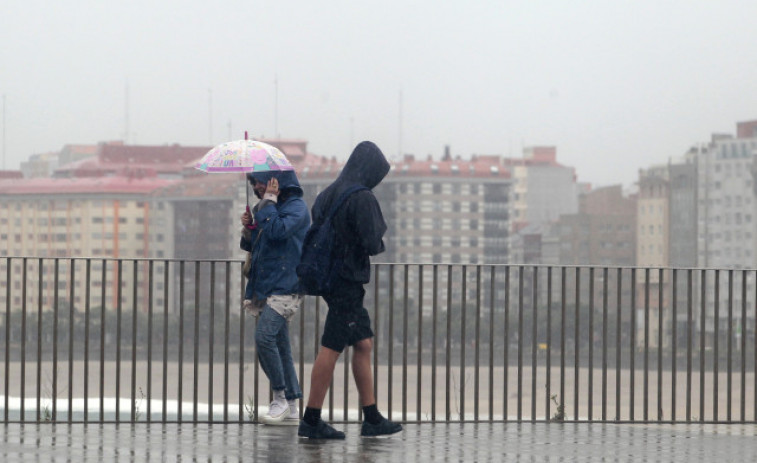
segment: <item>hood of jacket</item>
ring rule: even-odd
[[[388,173],[390,169],[390,165],[382,152],[377,145],[369,141],[363,141],[356,146],[335,183],[347,185],[359,184],[371,189],[378,185]]]
[[[248,173],[247,176],[248,181],[256,180],[257,181],[266,184],[273,178],[277,179],[279,183],[279,189],[281,192],[285,192],[289,195],[302,196],[303,192],[295,172],[293,171],[276,171],[256,172]]]

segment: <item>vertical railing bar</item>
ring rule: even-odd
[[[167,421],[167,392],[168,376],[167,372],[168,360],[168,326],[169,322],[168,317],[169,276],[169,261],[164,261],[163,288],[163,335],[162,358],[162,422],[164,425]]]
[[[403,305],[403,338],[402,361],[402,384],[407,385],[408,333],[408,316],[409,309],[408,305],[409,293],[409,265],[405,264],[403,267],[404,272]],[[402,387],[402,420],[407,421],[407,387]]]
[[[575,356],[574,361],[574,419],[579,420],[580,374],[580,318],[580,267],[575,267],[575,312],[574,335]]]
[[[588,408],[588,420],[593,422],[593,397],[594,349],[594,273],[595,267],[589,267],[589,292],[588,296],[589,300],[589,324],[588,369],[588,392],[587,396]]]
[[[531,345],[532,353],[531,359],[532,363],[531,368],[531,422],[536,423],[536,414],[537,392],[536,386],[537,380],[537,372],[538,332],[537,328],[538,324],[538,267],[534,266],[532,276],[533,280],[532,297],[532,308],[533,312],[532,319],[532,341]]]
[[[154,261],[150,260],[148,263],[148,297],[148,313],[147,356],[147,396],[146,419],[148,423],[152,422],[152,367],[153,345],[153,322],[154,310],[153,305],[154,265]]]
[[[446,323],[447,321],[446,334],[446,351],[445,362],[446,366],[445,375],[445,419],[448,423],[451,419],[451,409],[450,405],[451,399],[451,329],[452,307],[452,302],[451,298],[452,292],[452,284],[451,265],[447,265],[447,292],[446,296],[447,304]]]
[[[380,312],[378,308],[380,300],[380,271],[382,267],[381,265],[375,265],[374,290],[374,335],[373,358],[373,372],[374,394],[377,398],[379,393],[379,387],[378,376],[379,358],[380,338],[383,333],[380,326]],[[362,417],[362,407],[358,407],[358,413],[359,417]],[[318,346],[316,341],[316,352]]]
[[[244,419],[244,383],[245,357],[244,353],[245,341],[245,322],[246,314],[244,308],[240,307],[239,318],[239,323],[238,370],[238,422],[242,423]],[[244,264],[240,262],[238,266],[240,270],[240,305],[244,302],[246,277],[243,270]]]
[[[423,316],[424,270],[423,264],[418,266],[419,278],[419,284],[418,319],[417,344],[417,352],[416,405],[416,420],[421,421],[421,409],[422,387],[422,373],[423,359],[422,352]]]
[[[91,298],[91,259],[87,258],[85,261],[85,271],[86,275],[85,286],[85,322],[84,345],[84,422],[88,424],[89,418],[89,361],[89,348],[91,305],[90,296]]]
[[[20,421],[24,423],[25,419],[26,379],[26,357],[27,327],[27,257],[22,258],[22,300],[21,313],[22,317],[21,330],[20,362],[21,372],[20,377],[21,381],[20,388]],[[8,285],[11,283],[8,279]],[[10,293],[10,287],[7,292]]]
[[[602,291],[603,295],[602,304],[602,379],[602,410],[601,414],[603,422],[607,420],[607,390],[608,348],[608,287],[609,269],[606,267],[603,268],[603,287]]]
[[[343,421],[347,422],[348,416],[349,378],[349,360],[350,346],[348,346],[344,349],[343,368],[343,383],[342,385],[344,393],[343,394]],[[359,404],[357,408],[361,408]],[[358,400],[359,403],[359,397]]]
[[[393,378],[393,356],[394,334],[394,320],[395,278],[395,266],[389,266],[389,309],[388,332],[388,358],[388,380],[387,384],[388,392],[388,411],[389,419],[392,420]]]
[[[131,370],[131,421],[132,423],[136,421],[136,363],[137,341],[137,321],[138,273],[138,260],[133,260],[133,273],[132,286],[133,290],[132,299],[132,329]]]
[[[193,312],[194,312],[193,337],[193,419],[193,423],[197,423],[198,417],[199,368],[199,308],[200,286],[200,261],[195,261],[195,271],[194,286],[195,292]]]
[[[184,330],[184,297],[185,275],[185,262],[183,259],[180,263],[179,274],[180,272],[179,283],[179,334],[178,338],[179,342],[178,357],[178,382],[177,386],[178,390],[177,405],[177,420],[179,423],[183,422],[183,370]]]
[[[495,297],[495,266],[490,266],[490,280],[489,331],[489,367],[488,390],[488,396],[489,404],[488,408],[489,414],[489,420],[491,423],[494,419],[494,355],[494,329]]]
[[[305,345],[304,341],[305,337],[305,301],[304,297],[300,299],[299,306],[299,336],[298,349],[299,353],[298,360],[299,358],[298,367],[298,378],[300,378],[301,391],[305,389],[305,375],[304,371],[305,359]],[[304,402],[302,397],[298,399],[297,398],[299,418],[302,418],[304,411]],[[359,410],[362,407],[358,407]]]
[[[634,421],[635,411],[635,358],[637,326],[637,319],[636,298],[637,284],[636,269],[635,267],[631,269],[631,324],[630,349],[630,395],[629,399],[630,403],[629,416],[630,421]]]
[[[742,307],[740,329],[740,338],[741,343],[740,348],[741,372],[740,383],[740,421],[743,423],[746,419],[745,412],[746,404],[745,400],[746,392],[746,385],[745,381],[746,369],[746,333],[747,315],[746,311],[747,297],[747,272],[743,270],[741,271],[742,289]]]
[[[117,353],[116,354],[116,422],[120,422],[120,402],[121,356],[122,312],[122,284],[123,280],[122,276],[123,266],[123,261],[119,258],[117,261],[117,288],[116,292],[117,296],[117,302],[116,306],[117,312],[117,319],[116,323],[117,327],[116,346]]]
[[[545,399],[545,420],[550,420],[551,398],[551,363],[552,341],[552,292],[553,284],[552,280],[553,272],[553,267],[549,266],[547,269],[547,316],[546,339],[546,371],[545,386],[546,390]]]
[[[504,318],[504,331],[503,368],[503,418],[505,421],[509,421],[508,412],[508,403],[509,395],[508,390],[509,368],[509,315],[510,293],[510,266],[505,266],[505,296],[503,316]]]
[[[460,406],[459,418],[461,422],[465,421],[465,377],[466,339],[465,334],[466,330],[467,300],[467,266],[462,264],[461,269],[462,284],[461,297],[461,323],[460,360],[461,364],[460,369]]]
[[[320,307],[321,297],[316,297],[315,310],[315,322],[316,332],[314,338],[314,351],[317,353],[319,349],[319,333],[318,333],[320,325]],[[332,382],[333,384],[333,379]]]
[[[643,365],[644,369],[643,378],[643,416],[644,422],[648,420],[649,386],[649,349],[650,327],[650,268],[645,268],[644,297],[644,350]],[[662,284],[662,283],[658,281],[658,286]]]
[[[42,350],[42,335],[43,313],[43,306],[42,302],[43,298],[43,258],[38,258],[38,282],[37,301],[38,305],[37,310],[37,353],[36,386],[36,419],[39,423],[42,417],[41,412],[41,369],[43,353]],[[101,371],[101,381],[104,376]]]
[[[664,275],[662,267],[658,271],[658,328],[657,363],[657,417],[658,421],[662,421],[662,362],[663,340],[663,299],[664,291],[663,279]]]
[[[431,360],[432,364],[431,381],[431,421],[436,423],[436,397],[437,375],[437,358],[436,353],[437,349],[437,330],[438,308],[438,265],[434,264],[432,268],[433,273],[432,288],[432,333]]]
[[[297,378],[300,378],[300,389],[304,391],[305,389],[305,299],[303,296],[300,300],[299,308],[300,326],[300,339],[297,345],[297,350],[299,351],[298,374]],[[302,418],[305,412],[305,404],[301,396],[297,401],[298,405],[297,409],[299,414],[298,418]]]
[[[716,422],[718,421],[719,374],[719,317],[720,287],[720,270],[715,270],[714,313],[714,329],[713,362],[713,415],[712,420]]]
[[[699,361],[700,365],[699,374],[700,385],[699,390],[699,400],[700,404],[699,411],[699,421],[703,423],[705,420],[705,346],[706,302],[706,270],[702,269],[700,272],[701,292],[700,302],[701,307],[699,327],[700,333],[700,339],[699,346],[700,350],[699,355]]]
[[[58,377],[58,335],[59,301],[58,297],[59,293],[59,258],[54,258],[54,270],[55,274],[54,281],[54,304],[53,308],[54,312],[53,333],[53,379],[51,400],[53,401],[52,408],[52,420],[53,422],[57,421],[57,417]]]
[[[214,336],[215,332],[215,315],[216,311],[215,302],[215,294],[216,262],[210,262],[211,271],[210,280],[210,315],[208,341],[209,346],[208,353],[208,422],[212,423],[214,421],[213,410],[213,394],[214,390],[213,386],[214,368],[214,348],[215,340]]]
[[[255,416],[258,421],[260,416],[259,412],[260,404],[260,366],[256,339],[253,336],[252,348],[253,354],[252,358],[253,362],[253,391]],[[259,321],[259,316],[253,318],[253,333],[257,334],[257,328]],[[272,401],[272,391],[269,385],[267,389],[268,393],[268,402]],[[330,395],[330,402],[329,402],[331,410],[333,409],[333,395]],[[330,411],[330,420],[333,420],[333,411]],[[333,377],[329,388],[333,390]]]
[[[753,374],[757,376],[757,271],[755,271],[755,282],[754,305],[753,309],[754,317],[754,332],[753,361]],[[757,387],[754,387],[753,406],[753,420],[757,420]]]
[[[68,393],[67,416],[67,422],[72,424],[73,404],[73,364],[74,360],[73,353],[74,344],[73,340],[74,336],[74,322],[75,280],[75,260],[70,258],[69,262],[70,266],[69,273],[69,309],[68,332]]]
[[[3,413],[4,419],[4,423],[8,423],[9,417],[10,376],[10,333],[11,311],[11,293],[12,291],[11,278],[13,259],[8,257],[7,261],[6,274],[6,314],[4,322],[5,324],[5,338],[4,373],[4,409]]]
[[[474,366],[474,421],[478,422],[479,418],[479,399],[480,395],[479,391],[480,385],[480,380],[479,376],[480,372],[480,329],[481,307],[482,300],[481,297],[481,265],[476,265],[476,293],[477,297],[475,329],[475,333],[474,337],[475,341],[475,349],[474,353],[475,357]]]
[[[678,273],[677,269],[672,269],[672,302],[671,307],[673,324],[672,322],[671,345],[671,419],[674,423],[676,420],[676,411],[677,361],[677,335],[678,313],[677,306],[678,300],[677,295],[678,281],[677,277]],[[660,390],[662,389],[662,381],[661,378],[658,382]],[[660,372],[660,379],[662,376]]]
[[[616,284],[617,288],[617,305],[616,309],[617,313],[616,321],[615,366],[615,420],[618,421],[621,419],[621,366],[621,355],[622,349],[621,338],[622,316],[622,268],[617,268],[617,280]]]
[[[254,408],[254,415],[259,423],[260,393],[260,369],[258,352],[256,340],[253,336],[252,348],[253,354],[253,386]],[[259,320],[259,316],[253,318],[253,333],[257,333],[257,328]],[[332,411],[330,413],[330,420],[333,420],[333,396],[330,396],[330,407]],[[271,401],[272,397],[272,391],[269,385],[268,389],[268,400]],[[333,390],[333,377],[329,388]]]
[[[524,268],[522,265],[518,267],[518,345],[517,372],[517,421],[522,422],[523,388],[523,337],[524,321],[524,299],[523,295],[524,291]]]
[[[565,351],[566,325],[567,305],[566,301],[567,295],[567,269],[561,266],[560,271],[560,352],[560,399],[557,403],[565,404]],[[563,413],[565,410],[563,407]]]
[[[686,391],[686,423],[691,421],[692,384],[693,338],[693,280],[693,270],[688,268],[687,273],[687,356]]]
[[[733,330],[733,270],[729,268],[728,275],[728,310],[727,315],[728,319],[727,334],[727,398],[726,402],[727,406],[727,421],[732,422],[732,356],[733,352],[732,348]]]
[[[229,352],[230,322],[230,313],[231,309],[230,302],[230,288],[231,281],[230,277],[231,267],[231,262],[227,261],[225,264],[225,286],[224,305],[225,309],[224,318],[224,377],[223,386],[224,390],[223,395],[223,420],[225,424],[229,422],[228,414],[229,412]],[[302,364],[302,352],[300,352],[300,364]],[[300,316],[303,312],[302,307],[300,307]],[[302,378],[302,372],[298,377]],[[298,345],[302,346],[301,341]],[[303,339],[301,334],[300,339]],[[300,325],[302,328],[302,321]]]
[[[99,360],[100,364],[99,401],[99,418],[101,422],[104,421],[104,396],[105,360],[105,340],[106,318],[106,295],[107,273],[107,259],[102,259],[101,278],[101,296],[100,319],[100,356]]]

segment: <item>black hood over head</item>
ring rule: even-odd
[[[335,183],[342,183],[351,185],[355,184],[359,184],[371,189],[378,185],[388,173],[390,169],[390,165],[382,152],[377,145],[369,141],[363,141],[356,146]]]
[[[361,185],[371,189],[378,185],[388,173],[390,169],[390,165],[377,145],[369,141],[363,141],[356,146],[338,177],[332,184],[319,194],[313,207],[313,219],[318,220],[322,214],[329,210],[333,201],[349,188],[355,185]]]

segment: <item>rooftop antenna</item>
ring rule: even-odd
[[[280,139],[280,136],[278,128],[278,77],[275,73],[274,85],[275,83],[275,95],[274,126],[274,132],[277,139]]]
[[[129,105],[129,98],[130,100],[129,91],[129,85],[128,80],[125,85],[124,115],[124,133],[123,137],[124,141],[124,144],[128,145],[129,143],[130,126]]]
[[[213,144],[212,127],[212,89],[208,87],[208,142],[211,146]]]
[[[6,96],[4,93],[2,99],[3,110],[2,125],[3,129],[2,140],[2,169],[5,170],[6,164]]]
[[[350,143],[349,147],[351,150],[354,145],[354,117],[350,115],[349,126],[350,131],[349,135],[350,137],[349,141]]]
[[[403,155],[402,144],[403,140],[402,139],[402,133],[403,111],[403,99],[402,90],[400,87],[399,94],[399,110],[398,133],[398,154],[401,159]]]

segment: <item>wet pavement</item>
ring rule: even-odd
[[[360,426],[353,423],[334,426],[347,432],[347,440],[326,442],[298,439],[295,427],[277,427],[249,424],[240,425],[206,424],[35,424],[5,424],[0,429],[0,460],[4,462],[25,461],[72,461],[76,462],[125,461],[217,461],[318,462],[482,462],[486,461],[575,462],[633,461],[638,462],[757,462],[757,424],[677,424],[499,423],[407,424],[404,431],[389,438],[371,439],[359,437]]]

